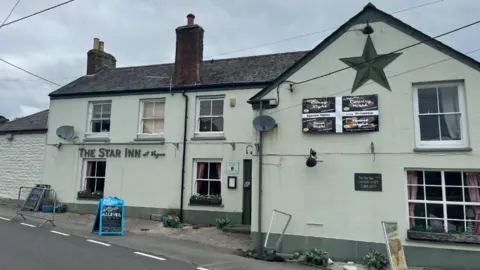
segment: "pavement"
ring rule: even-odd
[[[5,206],[0,206],[0,258],[0,269],[11,269],[15,270],[32,269],[38,269],[39,262],[43,263],[48,262],[44,269],[166,269],[187,270],[191,269],[204,270],[279,270],[312,269],[304,266],[288,263],[265,262],[242,257],[235,254],[230,250],[184,240],[173,239],[161,236],[130,232],[126,232],[124,236],[99,236],[91,232],[91,228],[71,220],[57,218],[54,227],[48,223],[41,227],[43,220],[27,216],[27,220],[17,217],[11,220],[16,214],[15,209]],[[61,264],[61,268],[55,265],[56,261]],[[81,262],[84,264],[74,265]],[[12,251],[7,250],[14,247]],[[139,256],[138,252],[144,254]]]
[[[120,270],[143,269],[165,269],[190,270],[198,268],[188,263],[172,260],[149,254],[107,243],[70,235],[66,233],[39,228],[32,224],[24,222],[20,223],[7,221],[9,220],[0,219],[0,269],[25,270],[35,269],[40,270],[71,269],[116,269]]]

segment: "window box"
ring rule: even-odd
[[[192,195],[190,199],[190,205],[210,206],[218,206],[222,205],[222,198],[221,196],[211,195],[213,196],[207,195]]]
[[[103,194],[101,193],[95,192],[79,191],[77,194],[77,199],[88,200],[98,200],[103,198]]]
[[[444,242],[451,243],[461,243],[480,244],[480,235],[466,234],[445,233],[416,231],[412,230],[408,230],[407,235],[408,239],[426,241]]]

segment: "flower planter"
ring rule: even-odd
[[[103,198],[103,194],[93,193],[82,192],[78,192],[77,195],[77,199],[88,200],[98,200]]]
[[[480,235],[458,234],[444,233],[426,232],[414,231],[408,230],[407,235],[408,239],[416,240],[429,241],[439,242],[456,243],[461,243],[480,244]]]
[[[204,199],[190,198],[190,205],[208,206],[219,206],[222,204],[222,200],[220,199],[219,201],[218,199],[212,200]]]

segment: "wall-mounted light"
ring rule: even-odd
[[[316,151],[312,149],[310,149],[310,154],[308,158],[307,157],[306,166],[308,167],[312,167],[316,166],[317,162],[316,157]]]
[[[367,20],[367,25],[365,27],[362,31],[362,33],[366,35],[370,35],[370,34],[374,33],[374,29],[370,26],[368,21]]]

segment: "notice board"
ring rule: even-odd
[[[119,199],[115,197],[108,197],[99,201],[93,226],[91,231],[98,233],[98,235],[124,235],[124,201]]]

